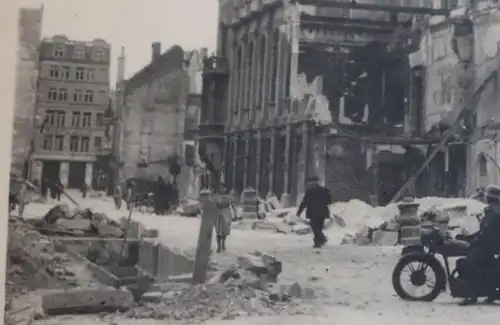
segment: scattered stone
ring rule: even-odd
[[[292,231],[296,233],[297,234],[301,235],[305,235],[311,233],[311,230],[309,226],[305,224],[298,224],[292,227]]]
[[[288,292],[289,295],[294,298],[300,298],[302,295],[302,288],[299,284],[295,282],[289,287]]]
[[[143,237],[148,238],[158,238],[159,234],[159,233],[158,229],[145,229],[143,233]]]
[[[128,291],[112,289],[91,289],[81,290],[77,290],[57,291],[46,294],[42,297],[42,307],[46,315],[74,314],[77,313],[94,313],[114,311],[119,310],[124,311],[130,308],[133,302],[132,294]]]

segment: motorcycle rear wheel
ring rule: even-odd
[[[441,264],[437,259],[421,254],[409,254],[401,257],[393,270],[392,279],[392,284],[396,293],[401,299],[409,301],[419,301],[430,302],[437,298],[441,292],[446,288],[446,274]],[[406,266],[415,262],[423,263],[434,272],[436,281],[431,291],[427,294],[422,296],[416,297],[407,292],[403,287],[401,281],[402,273]]]

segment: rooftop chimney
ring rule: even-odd
[[[160,57],[161,53],[161,43],[159,42],[155,42],[153,43],[152,44],[152,61],[154,61],[158,58]]]

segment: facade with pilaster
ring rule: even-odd
[[[222,181],[238,194],[249,188],[255,189],[261,198],[275,194],[286,206],[298,202],[305,191],[307,176],[317,175],[332,192],[334,200],[357,198],[385,204],[425,160],[426,153],[439,144],[442,134],[438,131],[445,114],[437,118],[432,106],[426,102],[430,95],[426,87],[430,71],[411,64],[409,55],[421,48],[426,34],[435,35],[445,21],[453,29],[456,21],[449,18],[451,11],[461,3],[432,1],[370,2],[360,4],[353,2],[303,0],[258,0],[252,1],[220,0],[218,46],[216,55],[206,61],[200,137],[205,144],[200,150],[201,155],[212,158],[221,152],[223,166],[220,171]],[[453,153],[458,167],[449,167],[447,163],[450,153],[439,155],[409,191],[413,195],[455,193],[464,181],[465,157],[463,146],[456,146]],[[426,48],[427,53],[438,52],[443,47],[436,41]],[[454,53],[451,38],[448,56]],[[435,92],[445,86],[434,84]]]
[[[109,137],[106,118],[111,108],[109,94],[111,45],[102,39],[95,39],[89,42],[71,40],[61,34],[50,38],[46,38],[41,41],[37,86],[37,95],[35,107],[38,122],[34,148],[35,152],[32,170],[32,179],[39,181],[43,179],[55,180],[59,178],[64,186],[70,188],[80,188],[84,183],[95,188],[105,187],[105,175],[107,171],[97,168],[96,163],[99,155],[109,154]]]

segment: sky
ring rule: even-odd
[[[6,0],[16,2],[17,8],[26,7],[39,7],[43,2],[44,10],[42,36],[52,36],[58,34],[64,34],[70,39],[90,41],[95,38],[101,38],[112,44],[112,64],[111,77],[113,86],[116,79],[116,63],[121,47],[125,47],[125,77],[128,78],[150,62],[151,56],[151,43],[158,41],[162,43],[162,52],[174,45],[179,45],[186,50],[198,49],[204,47],[209,48],[209,53],[215,50],[218,8],[218,0],[44,0]]]

